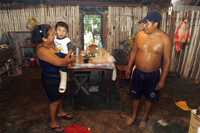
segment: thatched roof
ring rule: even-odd
[[[54,5],[52,6],[61,5],[74,5],[94,7],[98,6],[105,7],[110,6],[108,5],[121,6],[147,6],[155,8],[159,8],[161,9],[169,7],[170,3],[173,1],[178,5],[187,5],[200,6],[200,0],[0,0],[0,7],[3,8],[18,8],[24,6],[35,6],[43,4],[46,5]]]
[[[154,4],[158,5],[162,7],[166,7],[170,5],[171,0],[0,0],[0,3],[3,4],[7,4],[15,6],[20,5],[31,5],[48,4],[52,5],[61,4],[69,4],[84,5],[82,6],[87,5],[103,6],[114,5],[148,5],[146,6]]]

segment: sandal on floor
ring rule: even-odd
[[[56,133],[64,133],[64,128],[63,128],[59,126],[55,127],[51,127],[51,130]]]
[[[73,116],[69,114],[66,113],[66,114],[58,116],[59,117],[66,120],[70,120],[73,119]]]

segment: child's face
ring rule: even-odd
[[[58,38],[65,38],[66,37],[68,33],[66,28],[64,27],[58,26],[56,29],[56,34]]]

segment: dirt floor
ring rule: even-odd
[[[177,78],[175,74],[170,74],[165,88],[161,94],[161,99],[154,107],[146,128],[142,130],[137,127],[143,113],[143,105],[142,107],[137,120],[133,126],[129,127],[125,124],[126,122],[125,116],[129,115],[131,111],[130,112],[131,103],[128,94],[128,81],[121,81],[118,86],[113,86],[113,88],[110,105],[105,102],[105,97],[95,94],[89,97],[82,94],[78,94],[73,101],[71,96],[66,96],[64,103],[65,103],[65,110],[72,113],[75,118],[68,121],[60,120],[63,126],[68,126],[72,124],[79,124],[91,129],[92,133],[187,133],[188,131],[190,116],[190,112],[186,112],[178,108],[175,104],[176,101],[181,100],[186,100],[191,108],[195,108],[200,105],[200,86],[196,85],[189,81],[183,79]],[[6,80],[1,86],[0,91],[0,133],[54,133],[49,128],[48,105],[48,101],[44,91],[41,86],[40,81],[40,73],[38,68],[30,68],[23,71],[23,75]],[[161,126],[157,121],[159,120],[164,120],[169,124],[166,126]]]

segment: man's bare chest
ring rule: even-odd
[[[145,38],[141,40],[138,41],[140,42],[137,42],[137,44],[138,50],[146,52],[157,53],[162,53],[163,49],[163,43],[162,41],[158,39]]]

